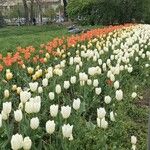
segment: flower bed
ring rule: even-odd
[[[1,78],[0,84],[1,100],[0,104],[1,112],[0,117],[1,137],[0,144],[3,148],[10,149],[10,147],[15,150],[20,149],[61,149],[65,150],[70,149],[76,150],[77,149],[127,149],[136,149],[138,132],[135,130],[128,132],[128,126],[125,125],[128,111],[137,97],[140,97],[140,87],[141,81],[145,85],[149,77],[150,59],[150,25],[136,25],[128,24],[124,26],[112,26],[101,29],[95,29],[83,34],[74,36],[61,38],[56,38],[52,41],[46,44],[41,44],[40,51],[31,46],[24,48],[18,47],[16,53],[5,56],[0,55],[1,65],[0,64]]]

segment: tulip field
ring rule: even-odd
[[[119,25],[93,29],[84,33],[73,35],[64,36],[60,38],[57,37],[46,43],[39,43],[38,48],[33,46],[22,47],[18,47],[12,52],[3,55],[0,50],[0,144],[1,150],[10,150],[8,149],[18,150],[86,150],[147,150],[147,145],[149,106],[144,103],[144,98],[143,93],[150,89],[150,25],[142,24],[127,24],[123,25]]]

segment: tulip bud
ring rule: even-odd
[[[11,148],[14,150],[18,150],[22,148],[23,144],[23,139],[22,135],[17,133],[18,134],[13,135],[11,139]]]
[[[20,94],[21,90],[22,91],[21,87],[17,87],[17,94]]]
[[[63,118],[66,119],[70,116],[71,110],[71,106],[70,108],[67,104],[67,106],[62,106],[61,109],[61,113]]]
[[[22,119],[22,111],[21,110],[18,110],[14,111],[14,117],[17,122],[20,122]]]
[[[58,83],[55,88],[56,93],[59,94],[61,93],[61,87]]]
[[[66,125],[65,123],[62,127],[62,129],[63,137],[68,138],[70,138],[72,135],[73,125],[68,124]]]
[[[114,88],[117,89],[119,88],[119,81],[115,81],[114,84]]]
[[[58,105],[51,105],[50,108],[50,113],[52,117],[56,117],[58,113]]]
[[[55,96],[54,92],[50,92],[49,95],[50,100],[54,100]],[[57,92],[58,92],[58,91],[57,90]]]
[[[106,104],[109,104],[111,101],[111,97],[109,96],[105,96],[104,100]]]
[[[87,85],[91,85],[92,84],[92,80],[90,79],[87,80]]]
[[[32,142],[30,138],[29,137],[25,137],[23,141],[23,149],[26,150],[30,150],[32,145]]]
[[[37,129],[39,125],[39,121],[38,117],[34,117],[36,118],[32,118],[30,121],[30,126],[33,130]]]
[[[13,91],[17,90],[17,85],[12,85],[12,89]]]
[[[75,99],[74,99],[73,103],[73,107],[76,111],[77,110],[80,108],[80,104],[81,102],[79,98]]]
[[[31,67],[28,67],[27,70],[30,75],[32,75],[34,71],[35,70]]]
[[[13,74],[11,72],[7,72],[9,73],[6,73],[6,78],[7,80],[11,80],[13,78]]]
[[[115,117],[113,111],[111,111],[110,114],[110,119],[111,121],[115,121]]]
[[[4,97],[7,98],[9,97],[9,90],[5,90],[4,93]]]
[[[117,90],[116,93],[116,99],[119,101],[123,99],[123,92],[120,88],[120,90]]]
[[[96,87],[97,87],[99,83],[98,79],[94,79],[93,82],[93,86]]]
[[[65,89],[69,89],[70,86],[70,82],[68,81],[64,81],[64,87]]]
[[[42,81],[43,88],[44,86],[45,88],[48,84],[48,79],[46,78],[45,77]]]
[[[50,134],[52,134],[55,130],[55,125],[56,125],[53,119],[51,122],[50,120],[46,122],[46,132]]]
[[[136,98],[137,97],[137,93],[135,92],[133,92],[131,96],[133,97],[131,98]]]
[[[136,136],[131,136],[131,143],[135,145],[137,143],[137,139]]]
[[[76,76],[72,76],[70,80],[71,84],[75,84],[76,82]]]
[[[38,93],[40,93],[38,94],[43,93],[43,88],[42,87],[38,87]]]

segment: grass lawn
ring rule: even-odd
[[[14,26],[10,27],[0,28],[0,53],[6,54],[7,52],[11,52],[15,50],[17,46],[25,47],[28,46],[32,45],[35,47],[39,48],[39,45],[43,43],[45,43],[51,40],[56,37],[61,37],[65,35],[69,35],[69,34],[66,27],[62,26],[57,26],[52,25],[48,26],[44,25],[46,26],[18,26],[20,27]],[[87,29],[85,28],[96,28],[99,26],[94,26],[88,27],[90,26],[86,26],[81,28]]]
[[[32,45],[38,48],[41,43],[45,43],[56,37],[60,37],[65,35],[68,34],[67,30],[68,29],[64,27],[52,26],[22,26],[18,27],[14,26],[15,27],[11,27],[1,28],[0,31],[0,52],[4,54],[8,52],[10,52],[14,51],[17,46],[21,46],[23,47],[27,46]]]

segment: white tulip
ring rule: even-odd
[[[132,98],[136,98],[137,97],[137,93],[135,92],[133,92],[131,96]]]
[[[40,87],[38,87],[38,91],[39,95],[41,93],[43,93],[43,89],[40,85]]]
[[[93,86],[96,87],[97,87],[99,83],[98,79],[94,79],[93,82]]]
[[[137,142],[137,137],[135,136],[131,136],[131,143],[135,145]]]
[[[58,83],[55,88],[56,93],[59,94],[61,93],[61,87]]]
[[[50,92],[49,95],[50,100],[54,100],[55,97],[54,92]]]
[[[111,121],[115,121],[115,116],[112,110],[110,113],[110,119]]]
[[[29,83],[29,86],[31,91],[34,92],[37,90],[38,86],[38,82],[33,82]]]
[[[22,135],[17,133],[18,134],[13,135],[11,139],[11,148],[14,150],[18,150],[22,148],[23,144],[23,139]]]
[[[100,94],[102,90],[101,90],[100,86],[99,88],[95,88],[95,92],[98,96]]]
[[[119,81],[115,81],[114,84],[114,88],[117,89],[119,88]]]
[[[25,137],[23,141],[23,149],[26,150],[30,150],[32,145],[32,142],[30,138],[29,137]]]
[[[73,108],[76,110],[78,110],[80,107],[81,102],[79,98],[75,99],[74,98],[73,104]]]
[[[109,104],[110,103],[112,98],[109,96],[105,96],[104,98],[104,102],[107,104]]]
[[[29,101],[30,102],[26,102],[25,105],[25,110],[28,114],[33,113],[33,102]]]
[[[10,94],[9,92],[10,91],[6,89],[4,92],[4,97],[7,98],[8,98]]]
[[[22,112],[21,110],[17,110],[15,111],[14,112],[14,117],[17,122],[20,122],[21,121],[23,117]]]
[[[3,112],[8,115],[11,111],[12,107],[12,103],[10,102],[7,102],[3,103]]]
[[[92,84],[92,80],[90,79],[87,80],[87,85],[91,85]]]
[[[9,114],[5,114],[4,111],[1,111],[2,118],[3,120],[7,120],[9,116]]]
[[[76,76],[72,76],[70,80],[71,84],[75,84],[76,82]]]
[[[58,113],[58,105],[51,105],[50,108],[50,113],[52,117],[56,117]]]
[[[55,131],[55,127],[56,125],[53,119],[52,121],[50,120],[46,122],[46,132],[50,134],[51,134]]]
[[[70,82],[68,81],[64,81],[64,89],[69,89],[70,86]]]
[[[34,117],[36,118],[32,118],[30,121],[30,126],[33,130],[37,129],[39,125],[39,121],[38,117]]]
[[[107,129],[106,128],[108,127],[108,123],[105,119],[104,117],[102,120],[101,118],[101,128]]]
[[[61,109],[61,113],[63,118],[66,119],[70,116],[71,112],[71,107],[67,105],[68,106],[62,106]]]
[[[123,92],[120,88],[120,90],[117,90],[116,93],[116,98],[119,102],[120,101],[123,99]]]
[[[97,115],[99,119],[101,119],[105,117],[106,113],[106,112],[105,108],[99,107],[101,108],[97,109]]]
[[[31,97],[31,93],[27,91],[21,91],[20,94],[20,99],[22,103],[24,103],[28,101]]]
[[[73,125],[68,124],[66,125],[65,123],[62,127],[62,129],[63,137],[68,138],[70,138],[72,135]]]
[[[42,81],[43,88],[44,86],[45,88],[48,84],[48,79],[46,78],[45,77]]]

